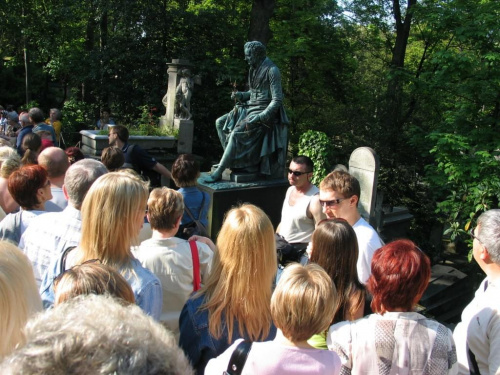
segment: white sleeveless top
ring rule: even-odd
[[[316,186],[312,185],[305,195],[295,202],[294,206],[289,205],[289,201],[291,193],[295,187],[291,186],[287,191],[285,199],[283,204],[279,234],[285,238],[290,243],[306,243],[310,242],[315,226],[314,219],[307,217],[307,209],[313,196],[319,193],[319,190]]]

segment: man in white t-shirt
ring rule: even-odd
[[[360,186],[359,182],[355,177],[344,171],[335,171],[328,174],[320,184],[319,193],[319,201],[322,207],[324,214],[329,218],[344,218],[353,228],[357,237],[359,251],[358,256],[357,267],[358,277],[361,283],[366,284],[371,272],[371,262],[374,252],[384,244],[372,226],[362,218],[358,210],[358,206],[360,195]]]
[[[315,227],[325,216],[322,212],[319,202],[318,192],[318,188],[310,182],[313,174],[313,162],[308,156],[296,156],[291,162],[288,171],[288,179],[291,186],[287,191],[282,210],[281,221],[276,231],[281,236],[294,248],[298,261],[310,242]]]

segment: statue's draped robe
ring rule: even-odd
[[[245,168],[260,165],[260,173],[273,177],[282,177],[286,160],[287,134],[287,126],[289,122],[283,106],[283,98],[279,68],[267,57],[257,69],[251,68],[249,74],[249,91],[243,93],[242,101],[246,104],[236,106],[227,116],[223,129],[224,133],[230,133],[226,139],[225,150],[220,164],[232,168]],[[260,114],[261,120],[252,124],[248,124],[247,119],[251,114]]]

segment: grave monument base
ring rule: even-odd
[[[239,183],[231,181],[222,180],[215,183],[204,183],[203,179],[208,177],[209,173],[202,173],[198,181],[198,188],[208,193],[211,200],[209,208],[209,224],[208,231],[211,238],[215,240],[222,225],[225,213],[230,209],[235,206],[242,203],[251,203],[261,208],[269,217],[275,229],[281,220],[281,214],[282,204],[289,186],[289,182],[285,179],[265,180]]]

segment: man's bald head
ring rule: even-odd
[[[38,158],[38,162],[41,166],[47,170],[49,179],[59,177],[63,177],[70,165],[68,157],[65,152],[61,149],[57,147],[50,147],[45,149],[39,154]]]

